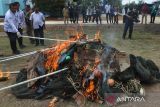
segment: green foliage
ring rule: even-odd
[[[61,17],[62,15],[62,10],[64,6],[65,2],[65,0],[33,0],[33,1],[36,5],[37,6],[39,7],[41,11],[49,13],[51,16],[56,17]]]
[[[122,5],[122,0],[108,0],[108,3],[112,5],[117,7],[121,7]]]

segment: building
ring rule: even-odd
[[[18,1],[20,3],[21,7],[19,8],[24,9],[24,3],[25,5],[24,1],[26,0],[0,0],[0,17],[4,17],[6,12],[9,8],[9,4],[13,2]]]

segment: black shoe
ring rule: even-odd
[[[22,49],[26,47],[25,45],[21,45],[20,48]]]
[[[12,53],[16,55],[20,54],[20,51],[19,50],[16,51]]]

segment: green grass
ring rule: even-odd
[[[160,35],[158,35],[142,32],[135,31],[133,34],[133,40],[122,40],[121,37],[123,32],[114,31],[114,29],[111,31],[109,31],[105,29],[103,29],[102,31],[101,29],[102,36],[102,40],[105,42],[121,51],[124,51],[130,54],[139,55],[137,56],[142,56],[145,58],[153,60],[160,68]],[[0,103],[0,107],[21,107],[23,104],[23,107],[44,107],[48,105],[48,103],[50,100],[41,101],[31,100],[20,100],[16,99],[13,95],[9,94],[11,92],[5,91],[0,95],[1,98],[0,101],[4,103]],[[11,70],[19,70],[24,67],[27,63],[28,62],[26,62],[29,57],[25,57],[23,58],[12,60],[4,63],[2,64],[7,64]],[[46,46],[44,48],[43,46],[37,47],[29,43],[29,40],[25,38],[24,40],[24,44],[27,45],[27,48],[20,50],[22,53],[29,52],[37,50],[43,49],[50,46],[55,43],[57,42],[53,41],[45,41]],[[8,56],[12,55],[11,52],[10,46],[9,45],[9,41],[7,37],[0,37],[0,51],[2,51],[4,55],[4,56]],[[58,31],[52,30],[54,31],[45,31],[45,37],[59,39],[67,39],[69,35],[65,35],[65,31],[61,30],[56,30]],[[72,101],[65,101],[60,104],[60,107],[76,107],[76,104]],[[84,32],[89,35],[90,40],[92,37],[93,39],[95,32],[96,34],[96,29],[94,30],[90,30],[84,29]],[[15,82],[15,78],[14,76],[8,81],[0,84],[0,87],[6,86],[13,83],[14,80]],[[104,107],[107,105],[100,105],[96,103],[89,102],[86,106],[89,107]]]
[[[148,59],[151,59],[156,62],[157,65],[160,66],[160,35],[156,35],[148,33],[142,32],[133,32],[133,40],[122,40],[121,37],[123,32],[119,32],[112,30],[112,32],[107,31],[104,29],[102,29],[101,32],[102,36],[102,40],[105,42],[121,51],[124,51],[130,54],[139,55],[137,56],[142,56]],[[28,46],[24,49],[19,51],[21,51],[23,53],[29,52],[37,50],[40,50],[52,46],[50,45],[57,43],[54,41],[45,41],[45,45],[47,46],[42,46],[36,47],[33,45],[29,43],[29,39],[27,38],[24,39],[24,44]],[[45,31],[45,37],[49,38],[62,39],[67,39],[69,35],[65,35],[66,33],[66,31],[60,30],[52,31]],[[8,56],[12,55],[11,52],[11,51],[8,38],[6,37],[1,37],[0,42],[0,49],[4,55],[4,56]],[[22,58],[6,62],[3,64],[6,64],[12,68],[10,69],[14,69],[15,70],[25,66],[26,62],[26,60],[30,57],[25,57],[23,58]],[[89,35],[90,40],[92,37],[93,39],[95,32],[96,34],[96,29],[94,30],[89,30],[85,29],[84,32]],[[18,45],[17,46],[18,48]]]

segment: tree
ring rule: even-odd
[[[121,7],[122,5],[122,0],[107,0],[109,4],[110,4],[117,7]]]
[[[42,12],[45,12],[54,17],[61,17],[62,15],[62,10],[64,6],[65,2],[65,0],[33,0],[33,3],[35,3],[35,5],[39,7]]]

